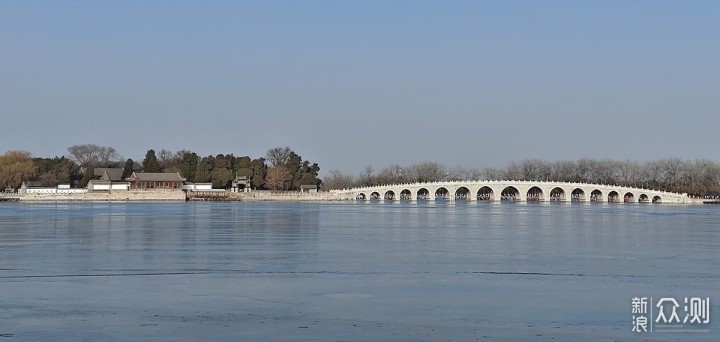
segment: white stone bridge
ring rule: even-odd
[[[506,181],[452,181],[388,185],[356,188],[330,191],[341,199],[378,200],[441,200],[454,201],[458,200],[471,201],[503,201],[544,202],[548,201],[607,202],[671,203],[686,204],[696,202],[685,194],[629,187],[597,184],[537,181]]]

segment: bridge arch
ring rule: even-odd
[[[602,202],[603,200],[603,192],[598,189],[596,189],[591,192],[590,199],[591,202]]]
[[[416,199],[419,200],[429,200],[430,198],[430,193],[428,189],[423,187],[424,188],[420,188],[417,192]]]
[[[367,200],[367,195],[366,197],[365,193],[360,193],[356,196],[356,200]]]
[[[412,197],[412,192],[408,189],[403,189],[400,193],[400,200],[410,200],[414,197]]]
[[[632,202],[634,202],[635,197],[633,193],[631,192],[626,192],[623,197],[623,201],[627,203]]]
[[[612,203],[619,202],[619,195],[617,191],[610,191],[608,195],[608,202]]]
[[[571,196],[572,201],[575,202],[585,201],[585,191],[580,188],[577,188],[573,189]]]
[[[544,200],[544,195],[543,191],[540,187],[536,186],[533,186],[527,191],[526,196],[526,200],[529,202],[540,202]]]
[[[454,195],[456,200],[460,200],[469,201],[471,200],[471,194],[470,189],[464,186],[460,186],[462,187],[457,188]]]
[[[566,200],[565,195],[565,190],[564,190],[560,187],[554,187],[550,192],[550,201],[564,201]]]
[[[493,201],[495,198],[494,192],[492,188],[488,186],[483,186],[478,190],[476,194],[478,202],[479,201]]]
[[[513,186],[507,186],[502,190],[501,195],[501,201],[519,201],[520,199],[520,193],[518,189]]]
[[[435,191],[434,195],[436,200],[443,199],[441,200],[445,200],[449,199],[450,193],[447,188],[440,186],[442,187],[437,188]]]
[[[659,196],[654,196],[652,200],[652,203],[662,203],[662,198]]]
[[[384,197],[385,200],[393,200],[397,199],[394,197],[396,196],[394,191],[390,190],[389,190],[385,192]]]
[[[648,203],[649,201],[649,199],[647,195],[643,193],[639,196],[638,201],[640,203]]]

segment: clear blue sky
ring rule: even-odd
[[[23,149],[40,156],[63,155],[72,144],[92,143],[115,147],[124,157],[141,158],[148,148],[191,149],[202,155],[222,153],[259,156],[272,146],[289,145],[305,158],[320,164],[324,171],[335,169],[355,173],[370,162],[378,169],[394,162],[405,164],[428,160],[470,167],[501,166],[521,158],[572,159],[583,157],[644,160],[671,157],[720,159],[717,140],[720,123],[720,1],[364,1],[0,1],[0,150]]]

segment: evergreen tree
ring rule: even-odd
[[[143,161],[143,171],[146,172],[162,172],[161,167],[153,149],[151,149],[147,151],[145,158]]]
[[[124,180],[132,174],[134,170],[134,162],[132,159],[128,158],[125,163],[123,169],[122,179]]]
[[[287,172],[292,176],[290,188],[295,190],[299,189],[300,183],[300,179],[302,178],[303,170],[302,171],[303,164],[302,157],[294,152],[291,152],[289,155],[285,164]]]
[[[267,166],[265,158],[259,158],[251,161],[252,177],[251,181],[253,189],[265,189],[266,178],[268,170],[268,166]]]
[[[232,168],[232,162],[234,161],[234,157],[230,155],[225,156],[220,154],[215,157],[213,162],[213,166],[211,174],[211,182],[213,183],[213,187],[218,188],[228,188],[234,176]]]
[[[198,166],[198,157],[196,153],[188,152],[183,152],[182,159],[180,165],[180,174],[185,177],[188,182],[195,182],[196,178],[196,174]]]
[[[202,183],[207,183],[212,181],[212,174],[214,163],[214,156],[208,156],[200,159],[197,166],[195,177],[195,182]]]
[[[94,168],[91,166],[85,168],[85,172],[80,182],[79,186],[85,188],[83,187],[87,187],[88,182],[94,177]]]
[[[252,166],[252,160],[248,155],[243,157],[239,157],[235,158],[234,166],[235,174],[241,177],[252,177],[253,173]]]

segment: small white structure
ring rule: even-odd
[[[42,187],[39,182],[23,182],[19,190],[19,194],[80,194],[88,192],[86,189],[78,188],[70,188],[70,184],[61,184],[56,187]]]
[[[117,182],[101,180],[91,180],[88,182],[87,189],[89,191],[128,191],[130,186],[130,182]]]
[[[312,194],[317,193],[317,186],[315,185],[301,185],[300,188],[300,192],[304,194],[307,193],[308,193]]]
[[[187,182],[182,186],[182,190],[191,191],[204,191],[213,190],[212,185],[212,183],[195,183]]]

